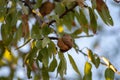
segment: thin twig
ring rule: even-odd
[[[88,55],[81,50],[78,50],[79,52],[83,54],[83,55],[88,57]],[[106,63],[100,62],[102,65],[108,66]]]
[[[76,38],[80,38],[89,37],[93,37],[95,35],[86,35],[88,36],[84,35],[83,36],[79,36]]]
[[[58,40],[58,37],[48,37],[49,39],[54,40]],[[41,40],[45,39],[43,38],[39,39]]]
[[[74,8],[78,5],[76,1],[75,4],[69,9],[68,9],[59,16],[59,18],[63,18],[67,13],[73,11]]]
[[[36,19],[40,25],[41,27],[43,23],[43,21],[38,14],[34,13],[33,10],[32,4],[28,1],[30,0],[26,0],[24,1],[20,1],[22,2],[28,7],[30,11]]]
[[[58,40],[58,37],[48,37],[49,39],[54,40]]]
[[[28,39],[24,44],[16,48],[15,50],[17,50],[21,48],[30,42],[32,39]]]
[[[78,50],[79,52],[83,54],[83,55],[88,57],[88,55],[81,50]]]

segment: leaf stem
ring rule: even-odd
[[[81,50],[78,49],[79,52],[83,54],[83,55],[88,57],[88,55]],[[100,62],[102,65],[108,66],[106,63]]]

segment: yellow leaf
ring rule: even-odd
[[[111,63],[110,68],[115,72],[117,72],[117,70]]]
[[[4,21],[4,17],[2,17],[4,16],[0,17],[0,22],[3,22]]]
[[[39,11],[33,10],[32,11],[33,13],[40,17],[42,17],[41,13]]]
[[[58,32],[61,32],[59,33],[63,32],[64,28],[63,30],[63,26],[59,25],[61,26],[58,26]]]
[[[89,50],[87,50],[88,58],[91,62],[92,59],[91,59],[93,55],[91,51],[92,50],[87,49]]]
[[[12,56],[11,52],[6,49],[3,56],[4,59],[10,62],[12,61]]]
[[[36,46],[36,41],[32,41],[31,44],[31,48],[34,48],[35,44]]]
[[[110,62],[107,58],[103,57],[100,58],[105,62],[107,66],[110,66]]]
[[[104,62],[105,62],[107,66],[113,70],[115,72],[117,72],[117,70],[110,62],[107,58],[103,57],[101,57]]]
[[[92,66],[89,62],[86,62],[85,67],[85,71],[84,69],[85,74],[89,74],[91,70]]]

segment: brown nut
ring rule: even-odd
[[[60,51],[65,52],[69,50],[69,47],[65,44],[64,43],[61,37],[60,39],[59,37],[58,42],[57,44],[60,49]]]
[[[70,48],[74,47],[73,46],[73,41],[71,36],[67,34],[64,34],[62,38],[62,39],[64,43],[65,44]]]
[[[41,10],[39,10],[42,15],[42,16],[46,16],[48,14],[55,8],[55,4],[48,1],[46,1],[46,2],[42,4],[40,8],[39,9]]]
[[[57,44],[60,49],[60,51],[65,52],[72,48],[73,46],[73,41],[70,35],[66,34],[64,34],[63,37],[58,39],[58,43]]]

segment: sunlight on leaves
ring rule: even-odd
[[[119,72],[117,70],[111,63],[108,59],[102,56],[101,58],[109,68],[115,72]]]
[[[96,54],[92,54],[94,53],[89,49],[87,50],[88,52],[88,59],[94,64],[96,68],[98,68],[100,64],[100,59]]]

